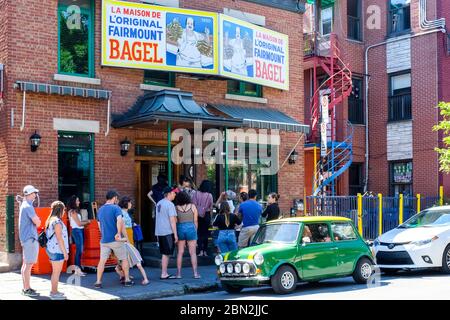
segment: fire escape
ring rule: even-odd
[[[344,137],[337,141],[337,134],[336,107],[342,103],[352,92],[352,73],[347,64],[342,60],[336,34],[331,34],[325,37],[316,33],[311,34],[305,34],[305,65],[311,66],[312,86],[313,94],[310,103],[310,118],[311,132],[307,144],[321,147],[321,131],[323,134],[325,127],[321,130],[322,120],[321,97],[328,96],[328,124],[326,124],[327,146],[326,157],[315,157],[312,195],[320,195],[323,191],[328,195],[335,195],[337,179],[349,168],[352,162],[353,153],[352,149],[353,131],[352,125],[347,121],[343,126]],[[321,72],[322,81],[318,81]]]

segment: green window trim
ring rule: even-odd
[[[230,94],[246,96],[257,97],[261,97],[263,96],[262,91],[262,86],[257,84],[255,84],[248,82],[236,80],[228,80],[227,83],[227,93]],[[247,91],[246,89],[246,85],[248,84],[255,85],[255,91]],[[238,83],[239,85],[239,90],[236,90],[233,84],[235,84]]]
[[[60,29],[61,19],[60,13],[62,9],[66,10],[69,6],[58,3],[57,9],[58,37],[58,74],[76,76],[90,78],[95,78],[95,0],[90,0],[90,10],[87,10],[81,7],[81,12],[84,14],[89,14],[90,18],[89,21],[90,23],[89,28],[90,26],[88,37],[88,74],[75,73],[69,72],[65,72],[61,70],[61,36]]]
[[[66,134],[82,136],[90,136],[90,145],[88,149],[82,146],[60,146],[58,141],[58,152],[69,152],[77,150],[84,149],[83,151],[89,151],[90,155],[89,160],[90,169],[89,174],[89,182],[90,202],[95,201],[95,148],[94,150],[95,142],[95,134],[91,133],[85,133],[69,131],[58,131],[57,136]],[[59,184],[58,187],[59,190]]]
[[[144,78],[143,83],[149,85],[154,85],[168,87],[175,87],[176,75],[176,73],[172,72],[168,72],[153,70],[144,70]],[[168,75],[168,82],[159,81],[154,78],[153,79],[147,75],[152,72],[167,73]]]

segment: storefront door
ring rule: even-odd
[[[58,189],[59,199],[66,204],[71,195],[78,196],[83,206],[87,206],[88,203],[94,201],[94,180],[93,135],[89,134],[72,133],[58,132]]]

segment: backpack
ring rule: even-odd
[[[39,233],[38,238],[38,242],[40,246],[40,247],[45,248],[47,247],[47,244],[50,239],[52,239],[55,234],[55,231],[50,238],[47,238],[46,232],[46,228],[44,228],[44,230]]]
[[[140,225],[137,225],[137,224],[133,226],[133,235],[134,241],[139,242],[144,240],[143,234]]]

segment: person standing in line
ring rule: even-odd
[[[156,206],[157,203],[164,198],[164,194],[163,193],[164,189],[168,186],[166,177],[164,175],[160,174],[157,177],[157,183],[152,186],[151,191],[147,194],[148,197],[153,203]]]
[[[248,200],[248,193],[246,192],[241,192],[239,195],[239,202],[234,211],[235,215],[239,215],[239,208],[242,203]],[[239,239],[239,236],[242,229],[242,219],[240,224],[236,226],[235,230],[236,234],[236,239]]]
[[[235,212],[235,207],[233,201],[236,197],[236,193],[231,190],[227,190],[229,191],[223,192],[221,193],[215,205],[220,211],[220,204],[225,201],[229,204],[231,214]]]
[[[241,221],[235,214],[231,213],[229,202],[225,201],[220,204],[220,209],[219,213],[214,222],[214,226],[218,227],[219,233],[217,243],[221,253],[237,250],[237,244],[235,230],[236,226],[240,225]]]
[[[180,190],[186,192],[192,200],[193,197],[193,194],[197,191],[193,189],[192,185],[192,181],[188,177],[182,176],[182,177],[180,180]]]
[[[163,192],[165,197],[156,204],[156,217],[155,234],[158,239],[159,247],[162,258],[161,266],[162,266],[160,280],[174,279],[176,276],[168,274],[168,266],[170,257],[174,252],[175,246],[178,241],[178,237],[176,224],[177,215],[175,207],[173,203],[177,193],[179,192],[178,188],[166,187]]]
[[[40,295],[30,286],[31,272],[33,265],[37,262],[39,250],[39,248],[37,228],[41,225],[41,221],[34,210],[33,203],[37,196],[39,190],[30,185],[26,185],[23,190],[24,198],[21,204],[19,212],[19,239],[22,247],[23,263],[21,269],[21,273],[23,284],[22,294],[25,296],[34,297]]]
[[[58,285],[61,272],[64,262],[68,260],[69,245],[67,228],[61,219],[63,218],[65,206],[61,201],[56,201],[51,204],[51,212],[45,224],[46,235],[48,240],[46,250],[48,256],[52,266],[51,284],[50,299],[55,300],[65,300],[66,296],[62,293],[58,291]]]
[[[128,235],[128,242],[134,245],[133,236],[133,223],[131,218],[129,214],[129,210],[132,208],[132,204],[131,200],[132,199],[127,196],[125,196],[120,199],[118,206],[121,208],[122,213],[122,217],[127,235]]]
[[[211,193],[212,187],[212,183],[208,180],[204,180],[201,184],[198,191],[194,194],[192,203],[196,206],[198,213],[198,238],[199,256],[208,256],[207,252],[208,246],[209,232],[209,228],[211,224],[211,212],[213,208],[213,198]]]
[[[256,233],[259,228],[259,222],[262,212],[262,206],[256,201],[257,195],[257,190],[251,189],[248,194],[249,199],[241,204],[238,213],[242,216],[243,226],[239,236],[238,246],[241,248],[247,247]]]
[[[177,216],[177,232],[179,239],[177,246],[178,246],[177,261],[177,273],[176,278],[179,279],[183,276],[181,275],[182,267],[182,261],[185,248],[187,241],[188,249],[190,254],[193,271],[195,279],[200,279],[197,268],[197,256],[196,252],[197,240],[198,218],[198,213],[196,208],[187,192],[183,191],[178,193],[175,199]]]
[[[71,229],[71,236],[76,246],[76,250],[74,263],[77,267],[75,273],[80,276],[87,276],[81,269],[81,258],[84,248],[84,227],[91,222],[89,221],[81,221],[82,219],[80,211],[80,200],[76,195],[72,195],[69,199],[67,206],[69,218]]]
[[[267,221],[275,220],[280,218],[280,210],[278,205],[278,201],[280,197],[280,195],[276,193],[270,193],[268,197],[268,205],[262,214],[262,217],[266,218],[266,222]]]
[[[124,285],[126,287],[130,287],[134,284],[129,277],[129,266],[125,244],[122,240],[122,236],[128,238],[124,228],[121,208],[117,205],[118,201],[119,195],[115,190],[109,190],[106,195],[106,203],[98,210],[98,221],[101,232],[100,251],[100,259],[97,270],[97,280],[93,287],[100,289],[102,286],[102,278],[106,262],[112,252],[121,262],[121,266],[124,273],[125,280]]]

